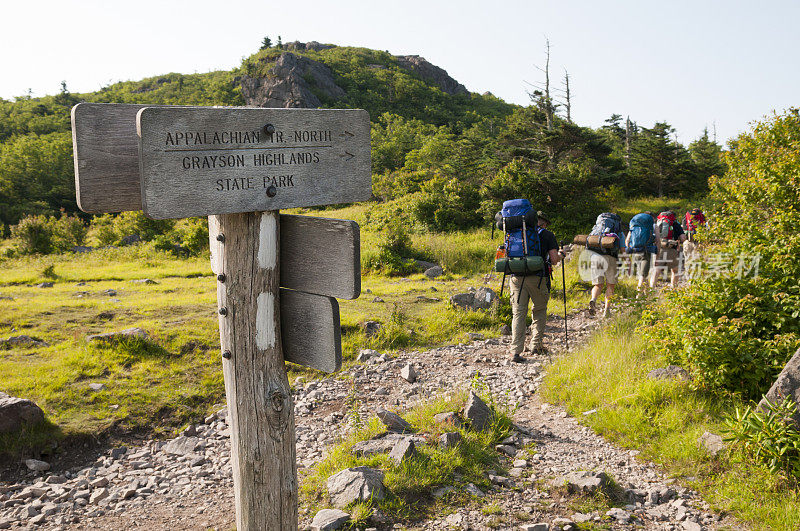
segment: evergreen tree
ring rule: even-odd
[[[715,176],[720,177],[726,172],[726,167],[721,157],[722,151],[721,147],[714,141],[709,138],[708,129],[705,128],[702,136],[698,139],[689,144],[689,151],[696,170],[698,182],[698,191],[705,191],[708,186],[708,181],[711,176]]]
[[[276,47],[279,49],[283,49],[283,45],[281,36],[279,35],[277,39],[277,42]]]
[[[262,44],[259,50],[263,50],[271,48],[272,44],[271,40],[268,36],[263,38]]]

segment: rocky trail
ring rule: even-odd
[[[737,528],[710,509],[698,494],[665,477],[656,466],[639,458],[636,452],[617,448],[581,425],[560,407],[541,402],[536,392],[549,362],[563,347],[563,319],[552,317],[547,330],[551,356],[528,356],[524,364],[510,363],[505,352],[507,337],[438,348],[423,352],[404,352],[394,356],[363,350],[359,363],[335,376],[295,386],[298,472],[301,479],[347,429],[348,397],[357,389],[361,415],[366,418],[382,407],[400,412],[436,395],[469,385],[476,375],[494,392],[520,404],[514,418],[517,432],[501,449],[509,477],[491,476],[493,487],[485,493],[476,488],[473,494],[500,508],[485,515],[477,502],[433,520],[400,523],[388,521],[374,523],[375,529],[518,529],[537,530],[586,528],[684,530]],[[61,470],[54,461],[52,469],[21,473],[14,483],[0,483],[0,529],[142,529],[234,529],[234,505],[229,453],[229,431],[224,408],[170,441],[149,441],[137,447],[108,449],[83,466]],[[623,508],[578,511],[568,490],[589,493],[605,486],[610,476],[627,502]],[[585,339],[601,321],[577,314],[570,318],[571,347]],[[534,453],[521,460],[514,454],[530,443],[536,444]],[[301,528],[310,528],[315,514],[301,514]],[[410,364],[417,379],[400,377]],[[446,488],[434,493],[438,496],[446,494]]]

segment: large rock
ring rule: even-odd
[[[800,427],[800,349],[797,351],[785,366],[774,383],[759,404],[759,409],[765,411],[768,407],[767,401],[774,404],[782,402],[787,397],[791,397],[797,406],[797,411],[792,418],[797,426]]]
[[[346,98],[346,92],[336,84],[330,68],[323,64],[305,57],[301,57],[289,52],[284,52],[275,61],[267,76],[254,78],[244,75],[241,79],[241,90],[247,106],[279,108],[318,108],[323,104],[314,92],[321,95],[327,100],[340,100]]]
[[[342,508],[352,503],[371,500],[380,501],[385,497],[385,488],[383,483],[384,475],[382,471],[366,467],[356,467],[343,470],[330,477],[327,482],[327,488],[334,506]]]
[[[338,509],[323,509],[316,514],[312,522],[311,527],[311,531],[330,531],[340,529],[351,519],[349,514]]]
[[[24,424],[35,424],[44,420],[44,413],[40,407],[30,400],[14,397],[0,391],[0,434],[5,433],[17,432]]]
[[[416,454],[416,450],[413,438],[407,437],[398,441],[396,445],[392,449],[389,456],[392,459],[398,464],[402,463],[404,460],[411,459]]]
[[[445,70],[430,63],[425,59],[417,55],[409,55],[407,56],[395,56],[400,66],[415,73],[424,80],[438,87],[444,92],[451,95],[460,94],[469,94],[466,88],[456,80],[449,76]]]
[[[700,437],[698,441],[699,443],[710,455],[715,456],[725,449],[725,446],[722,436],[705,431]]]
[[[425,276],[432,279],[440,276],[444,274],[443,268],[441,266],[437,265],[432,267],[425,270],[424,273]]]
[[[490,429],[494,420],[494,415],[492,411],[480,397],[470,390],[469,396],[465,405],[463,413],[463,418],[470,420],[470,425],[473,430],[482,431]]]

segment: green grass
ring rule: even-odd
[[[327,505],[326,484],[328,477],[348,467],[366,466],[385,471],[384,483],[388,492],[386,498],[376,504],[386,513],[397,519],[414,520],[433,514],[440,514],[448,508],[461,507],[473,498],[463,490],[470,482],[485,491],[491,486],[485,472],[490,469],[502,470],[502,461],[494,445],[510,434],[512,412],[505,404],[496,402],[487,395],[480,393],[495,412],[496,419],[491,429],[484,432],[476,432],[466,428],[441,427],[432,419],[437,413],[462,410],[467,397],[466,391],[459,391],[451,399],[439,398],[418,406],[404,415],[416,433],[424,436],[429,444],[417,446],[417,456],[397,465],[384,454],[367,457],[356,457],[351,450],[355,443],[372,438],[386,430],[375,416],[352,431],[348,438],[330,449],[326,458],[317,464],[301,485],[301,503],[310,514]],[[461,434],[462,442],[455,447],[444,449],[438,448],[437,439],[443,432],[454,430]],[[438,500],[431,495],[434,488],[453,485],[454,491]],[[497,514],[490,504],[483,508],[486,514]],[[366,513],[365,504],[357,504],[355,509]]]
[[[649,380],[645,376],[650,369],[667,366],[664,357],[651,353],[646,347],[648,337],[634,329],[638,316],[634,313],[620,319],[593,337],[585,348],[559,360],[549,369],[542,391],[546,399],[564,404],[569,412],[599,433],[625,447],[639,449],[644,457],[660,464],[672,475],[699,489],[707,500],[719,509],[728,511],[755,529],[794,530],[800,527],[800,494],[779,477],[760,466],[744,460],[736,450],[711,459],[699,445],[698,438],[705,432],[722,433],[726,414],[742,404],[729,397],[714,397],[694,390],[685,383]],[[586,416],[581,414],[589,409],[597,412]]]

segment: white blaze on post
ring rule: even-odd
[[[275,298],[273,294],[265,293],[260,293],[257,299],[256,333],[256,344],[259,349],[264,350],[275,346],[276,339],[274,313],[275,305]]]
[[[277,216],[271,213],[263,213],[261,217],[259,236],[258,263],[259,268],[273,270],[277,264],[277,257],[278,245],[277,238],[278,234],[277,229]]]

